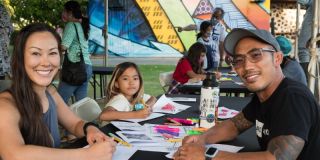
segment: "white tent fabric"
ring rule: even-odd
[[[318,102],[319,102],[320,98],[319,89],[320,80],[319,82],[319,55],[316,44],[319,39],[317,36],[319,32],[319,22],[320,15],[319,17],[320,11],[319,13],[320,4],[318,0],[314,0],[313,3],[314,11],[313,16],[312,35],[310,46],[310,51],[311,57],[310,62],[308,67],[309,79],[308,85],[310,89],[315,96]]]

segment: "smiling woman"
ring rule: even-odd
[[[28,160],[47,159],[107,159],[111,159],[113,153],[115,149],[115,143],[97,128],[89,123],[86,124],[70,110],[58,93],[50,84],[59,68],[60,60],[60,37],[52,28],[44,24],[32,24],[23,28],[19,33],[16,39],[12,59],[12,86],[7,90],[0,94],[0,136],[0,159],[24,159]],[[84,149],[71,150],[51,149],[60,147],[60,138],[58,124],[60,124],[70,132],[78,137],[82,137],[87,136],[87,140],[91,147]]]

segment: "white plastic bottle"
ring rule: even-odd
[[[200,104],[199,108],[201,113],[200,116],[200,127],[208,128],[212,127],[216,124],[218,112],[219,96],[219,94],[220,90],[214,74],[212,73],[208,73],[206,78],[203,82],[203,84],[201,90]]]

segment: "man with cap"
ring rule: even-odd
[[[285,77],[295,80],[304,84],[307,86],[307,82],[305,74],[300,64],[293,58],[292,58],[289,56],[292,49],[292,47],[291,43],[286,37],[282,36],[279,36],[275,38],[279,44],[279,45],[284,57],[283,58],[283,62],[282,60],[281,66],[283,73],[285,76]]]
[[[250,91],[255,93],[249,103],[241,112],[231,119],[222,122],[211,128],[201,135],[185,137],[183,141],[183,144],[174,155],[174,159],[185,160],[191,160],[203,159],[201,160],[218,159],[273,159],[319,159],[320,155],[320,108],[314,97],[310,91],[306,86],[285,77],[282,72],[280,65],[283,57],[279,44],[269,31],[261,30],[233,29],[226,38],[224,47],[227,53],[233,57],[232,63],[237,73],[243,82]],[[217,143],[231,140],[235,138],[240,134],[251,127],[256,127],[256,134],[261,150],[260,152],[233,153],[211,149],[205,150],[205,144]]]

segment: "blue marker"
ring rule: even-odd
[[[141,110],[144,108],[144,105],[140,103],[138,103],[134,105],[134,108],[136,111]]]

